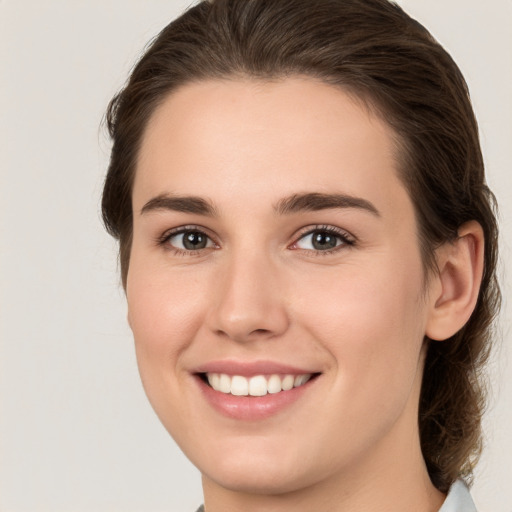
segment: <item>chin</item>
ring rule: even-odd
[[[260,495],[278,495],[293,492],[307,486],[307,478],[303,475],[290,474],[288,471],[285,475],[278,471],[272,470],[267,467],[257,467],[251,463],[251,467],[243,468],[227,468],[224,470],[217,468],[213,471],[209,473],[202,473],[209,479],[224,488],[238,493]]]
[[[203,476],[224,488],[235,492],[259,495],[278,495],[293,492],[317,483],[323,473],[319,467],[317,471],[306,471],[306,466],[302,463],[285,454],[280,457],[275,451],[265,454],[255,449],[252,453],[245,451],[239,453],[235,451],[229,456],[224,452],[224,456],[210,457],[206,460],[196,460],[192,462],[200,469]]]

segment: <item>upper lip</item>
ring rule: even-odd
[[[319,373],[318,371],[292,366],[277,362],[261,360],[248,362],[249,361],[223,360],[209,362],[199,366],[192,371],[192,373],[219,373],[231,375],[236,375],[250,377],[255,375],[274,374],[282,374],[299,375]]]

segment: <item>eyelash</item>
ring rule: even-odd
[[[317,232],[332,235],[338,238],[342,242],[331,249],[321,250],[314,250],[297,248],[293,250],[303,251],[316,256],[327,256],[337,252],[345,248],[354,246],[356,243],[356,239],[346,231],[331,225],[316,225],[303,228],[297,237],[295,242],[293,242],[292,247],[307,236]]]
[[[303,228],[296,238],[296,240],[289,246],[295,250],[306,252],[311,255],[320,256],[324,256],[332,254],[344,248],[351,247],[356,244],[356,239],[347,232],[336,227],[328,225],[316,225]],[[207,237],[214,244],[214,248],[218,248],[218,244],[206,233],[205,229],[199,226],[191,225],[187,225],[165,232],[162,236],[157,239],[157,244],[164,247],[177,255],[184,256],[197,256],[202,255],[202,251],[213,248],[209,247],[195,250],[180,249],[173,246],[168,243],[171,238],[183,234],[193,232],[199,233]],[[316,232],[328,234],[336,236],[341,242],[332,249],[320,250],[314,250],[297,248],[293,248],[300,240]]]
[[[181,234],[190,233],[199,233],[207,237],[218,248],[218,244],[207,234],[205,229],[199,226],[191,225],[186,225],[165,232],[162,236],[157,239],[157,244],[179,256],[200,256],[206,248],[195,250],[180,249],[168,243],[170,239]],[[207,248],[211,250],[211,247]]]

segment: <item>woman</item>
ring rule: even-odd
[[[477,128],[464,80],[452,59],[422,26],[386,0],[216,0],[196,5],[162,31],[133,70],[128,84],[111,102],[107,118],[114,143],[102,201],[106,228],[119,240],[122,276],[141,376],[146,393],[160,420],[202,474],[206,512],[241,510],[320,510],[469,511],[475,509],[462,479],[470,484],[471,470],[478,457],[483,396],[479,376],[491,344],[489,329],[500,301],[496,280],[497,232],[491,192],[486,188]]]

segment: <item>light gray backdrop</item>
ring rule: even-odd
[[[99,209],[101,188],[109,150],[108,142],[99,125],[108,100],[121,85],[144,44],[189,3],[183,0],[0,0],[0,485],[1,512],[69,512],[192,511],[201,502],[200,476],[175,446],[148,405],[139,382],[130,333],[126,325],[124,297],[118,283],[114,245],[101,228]],[[402,0],[403,7],[425,24],[453,55],[468,80],[480,125],[490,184],[497,194],[501,207],[503,270],[512,260],[511,150],[512,142],[512,0]],[[481,512],[512,512],[512,354],[510,330],[510,279],[502,271],[505,306],[501,321],[503,345],[492,363],[494,403],[486,418],[486,446],[473,491]]]

